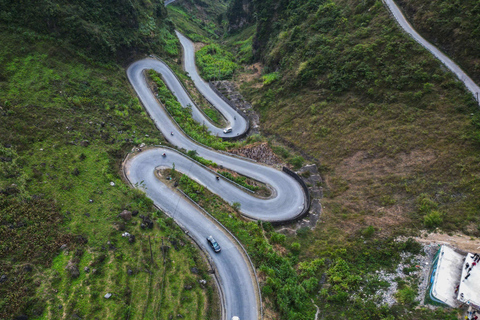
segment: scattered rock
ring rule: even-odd
[[[58,308],[59,309],[61,310],[63,307],[62,305],[59,305]]]
[[[139,148],[144,148],[145,147],[145,143],[141,143],[143,144],[140,144]]]
[[[90,214],[87,212],[83,214],[87,217],[90,217]]]
[[[112,295],[111,293],[107,293],[104,297],[105,299],[109,299]]]
[[[115,186],[115,183],[114,182],[110,182],[111,187],[112,186]]]
[[[152,229],[154,225],[153,221],[147,216],[143,216],[143,222],[141,226],[144,230],[146,228]],[[143,228],[142,226],[143,224]]]
[[[67,244],[63,244],[62,246],[61,244],[60,250],[64,251],[65,250],[67,249]]]
[[[123,222],[119,223],[115,222],[114,221],[113,226],[116,229],[114,230],[121,231],[125,231],[125,223]]]
[[[132,216],[132,212],[131,212],[127,210],[124,210],[117,216],[125,220],[126,221],[127,221],[131,220]]]
[[[236,85],[232,82],[224,80],[225,81],[219,81],[211,82],[210,84],[232,103],[235,107],[247,117],[250,123],[250,129],[247,135],[252,135],[260,133],[259,126],[260,121],[259,116],[254,110],[249,102],[245,100],[241,93],[239,91]]]
[[[132,276],[133,275],[133,271],[130,269],[128,269],[127,272],[128,275]]]
[[[81,257],[83,254],[84,253],[82,249],[77,248],[75,251],[74,255],[77,257]]]
[[[127,232],[123,232],[125,233],[122,233],[122,237],[129,237],[132,235]]]
[[[93,268],[95,269],[92,269],[92,274],[96,274],[97,273],[97,269]]]
[[[78,235],[76,238],[76,242],[79,244],[87,244],[88,242],[88,238],[85,237],[81,235]]]
[[[24,315],[20,315],[20,316],[15,317],[14,320],[27,320],[29,319],[28,316]]]
[[[199,272],[198,268],[194,267],[193,267],[189,270],[194,274],[198,274]]]
[[[190,285],[185,285],[184,288],[186,290],[191,290],[193,287]]]
[[[135,236],[134,235],[130,235],[129,239],[129,243],[131,243],[131,244],[135,242]]]
[[[200,284],[204,285],[208,282],[206,280],[202,279],[198,281]]]
[[[93,200],[91,199],[89,199],[89,203],[93,203]]]
[[[6,275],[5,274],[1,276],[0,279],[0,283],[3,283],[7,281],[8,279]]]
[[[139,210],[135,210],[133,211],[132,212],[132,216],[137,216],[139,212],[137,211]]]
[[[281,159],[275,155],[272,149],[268,145],[265,141],[264,143],[258,143],[250,145],[234,150],[230,150],[229,152],[258,161],[264,163],[271,165],[280,164],[282,163]]]
[[[91,143],[87,140],[83,140],[80,144],[81,146],[86,147]]]
[[[25,265],[23,269],[25,272],[29,272],[33,271],[33,269],[31,265],[30,264],[26,264],[28,265]]]
[[[65,268],[69,274],[71,278],[77,278],[80,274],[77,263],[76,263],[71,260],[70,260]]]
[[[87,273],[91,272],[90,271],[90,268],[88,267],[84,267],[84,271]]]
[[[72,171],[72,175],[77,176],[81,173],[80,172],[78,168],[76,168]]]

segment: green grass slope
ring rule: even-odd
[[[122,319],[166,318],[180,314],[187,319],[215,318],[213,283],[199,286],[198,279],[208,279],[207,267],[199,252],[172,221],[156,210],[149,199],[126,183],[120,174],[120,165],[127,152],[140,143],[159,144],[164,141],[135,96],[128,82],[123,68],[114,63],[101,64],[78,53],[79,48],[66,45],[64,39],[54,40],[48,36],[31,31],[20,33],[1,24],[0,77],[0,238],[9,240],[0,242],[0,276],[5,276],[0,287],[0,320],[23,314],[32,319]],[[140,212],[128,222],[116,216],[125,209]],[[152,229],[142,229],[140,214],[154,221]],[[65,268],[70,264],[78,266],[78,277],[72,277]],[[133,244],[120,235],[125,231],[137,236]],[[108,300],[103,297],[107,292],[114,295]]]

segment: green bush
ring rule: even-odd
[[[433,210],[428,214],[424,216],[424,223],[425,227],[430,228],[434,228],[440,226],[443,222],[443,216],[439,211]]]
[[[238,65],[233,61],[234,59],[233,55],[229,52],[223,49],[217,44],[211,44],[206,46],[205,46],[196,53],[196,62],[199,69],[203,78],[208,81],[215,80],[213,79],[220,80],[228,79],[232,78],[233,74],[238,67]]]

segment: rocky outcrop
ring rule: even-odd
[[[78,277],[80,273],[78,267],[78,263],[72,260],[70,260],[65,268],[71,278],[78,278]]]
[[[229,24],[228,31],[230,32],[239,30],[253,23],[255,19],[253,13],[253,0],[233,0],[230,5],[227,12],[227,17]]]
[[[129,210],[125,210],[123,211],[117,216],[125,220],[126,221],[127,221],[131,220],[132,216],[132,212],[128,211]]]
[[[225,80],[221,81],[214,81],[210,83],[220,92],[221,96],[222,95],[230,101],[238,110],[244,114],[249,121],[250,125],[250,130],[248,135],[258,134],[260,131],[259,122],[260,122],[258,114],[253,109],[251,104],[247,102],[239,91],[236,85],[232,82]]]

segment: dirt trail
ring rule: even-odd
[[[448,234],[432,233],[428,234],[425,232],[419,237],[413,238],[417,241],[421,243],[425,243],[448,244],[463,251],[470,252],[480,252],[480,238],[471,237],[466,235],[461,234],[449,235]]]

